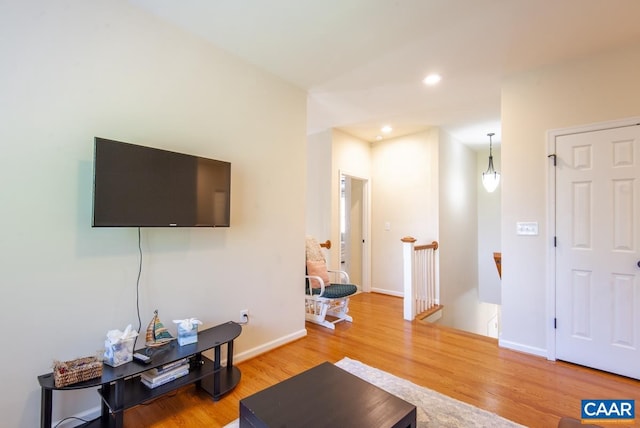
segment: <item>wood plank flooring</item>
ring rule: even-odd
[[[344,357],[349,357],[530,427],[556,427],[561,416],[580,418],[580,400],[591,398],[633,398],[640,405],[640,381],[614,375],[562,362],[550,362],[543,358],[499,348],[496,340],[436,325],[402,320],[402,302],[400,298],[372,293],[365,293],[352,297],[350,305],[354,323],[339,323],[335,332],[307,322],[308,336],[237,365],[242,373],[242,380],[234,390],[216,403],[192,386],[125,412],[125,426],[165,428],[172,427],[221,427],[238,417],[239,400],[325,361],[336,362]]]

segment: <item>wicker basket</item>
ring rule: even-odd
[[[53,371],[55,388],[56,386],[58,388],[99,377],[102,375],[103,362],[94,356],[90,357],[79,358],[75,360],[63,362],[55,361]]]

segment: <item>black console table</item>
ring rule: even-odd
[[[53,373],[37,376],[41,389],[41,428],[50,428],[52,421],[52,390],[72,390],[99,387],[98,392],[102,399],[101,413],[100,417],[83,425],[85,427],[109,427],[122,428],[124,411],[137,405],[193,383],[217,400],[224,394],[230,391],[239,383],[241,375],[240,370],[233,366],[233,341],[240,335],[242,328],[238,323],[229,322],[198,332],[198,342],[180,347],[175,340],[160,348],[149,349],[148,353],[152,356],[152,363],[144,364],[135,361],[116,367],[104,365],[101,377],[59,388],[55,387]],[[145,387],[140,380],[140,374],[144,371],[180,360],[189,357],[195,362],[187,375],[153,389]],[[227,344],[227,367],[221,367],[221,347]],[[214,360],[208,358],[201,353],[210,349],[214,349]]]

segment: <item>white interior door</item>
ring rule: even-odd
[[[640,125],[575,134],[556,137],[557,166],[556,171],[556,358],[635,378],[640,379],[640,255],[638,247],[640,240]]]

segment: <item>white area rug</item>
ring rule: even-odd
[[[384,390],[413,404],[417,407],[417,427],[422,428],[450,428],[473,427],[512,428],[522,426],[497,415],[452,398],[375,368],[366,365],[358,361],[347,358],[343,358],[335,365],[379,387]]]
[[[383,371],[366,365],[358,361],[347,358],[343,358],[335,365],[386,391],[415,405],[417,409],[417,428],[475,428],[480,427],[503,428],[514,428],[523,426],[489,412],[423,387]],[[238,419],[229,424],[224,428],[235,428],[239,426]]]

